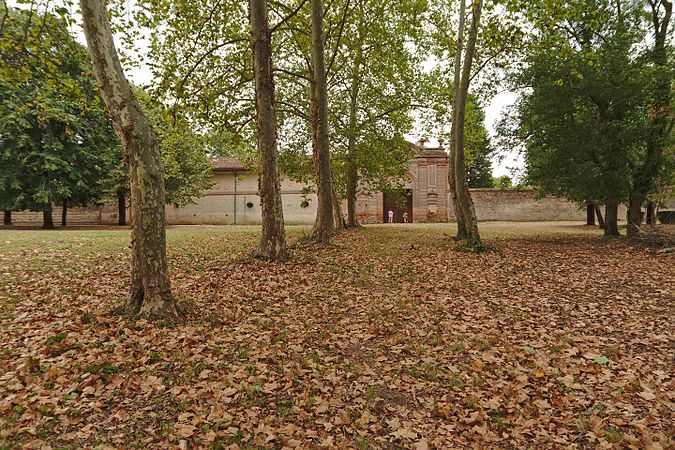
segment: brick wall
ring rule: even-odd
[[[585,210],[562,198],[550,196],[540,199],[535,199],[533,190],[499,189],[471,189],[478,219],[482,221],[585,221]],[[198,204],[180,208],[167,205],[167,224],[232,223],[232,202],[229,195],[216,195],[210,194],[199,200]],[[68,225],[117,225],[117,205],[111,204],[99,207],[71,208],[68,212]],[[313,223],[315,214],[316,196],[311,194],[310,208],[300,208],[302,196],[294,191],[286,190],[283,195],[284,215],[288,223]],[[382,193],[378,192],[370,196],[360,196],[358,200],[358,218],[363,223],[381,223],[383,219],[382,214]],[[238,197],[238,223],[260,224],[259,196],[241,191]],[[40,226],[42,222],[42,212],[21,211],[11,213],[14,225],[27,225]],[[454,215],[448,193],[438,198],[439,209],[444,208],[446,201],[449,206],[447,213],[451,219]],[[430,219],[425,212],[414,211],[413,218],[414,222],[426,221]],[[61,207],[54,207],[53,215],[55,226],[60,224]],[[619,212],[619,220],[625,220],[626,208],[621,206]],[[248,208],[245,203],[250,200],[254,208]],[[131,218],[128,210],[127,219]],[[436,219],[445,220],[444,216]]]
[[[70,208],[68,208],[67,215],[67,225],[116,225],[118,218],[117,204],[110,204],[110,205]],[[41,226],[43,222],[43,212],[21,211],[16,211],[12,213],[12,223],[15,225],[22,225]],[[52,215],[55,225],[59,226],[61,222],[62,207],[54,206]],[[130,218],[130,213],[127,209],[127,218]]]
[[[530,189],[471,189],[471,194],[474,201],[477,216],[479,220],[510,221],[585,221],[586,212],[576,204],[559,197],[549,196],[539,199],[534,198],[534,191]],[[626,212],[625,207],[621,206],[619,212],[619,220],[625,219]]]

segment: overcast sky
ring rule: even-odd
[[[491,101],[486,108],[486,127],[492,137],[496,135],[495,128],[505,108],[515,103],[518,97],[516,93],[512,92],[503,92],[496,95]],[[508,152],[502,155],[502,161],[498,161],[497,157],[493,158],[493,176],[497,177],[505,175],[513,177],[513,169],[522,169],[524,166],[524,162],[521,156],[514,152]]]

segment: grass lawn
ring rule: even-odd
[[[600,230],[567,223],[496,223],[482,223],[483,235],[502,252],[479,254],[457,250],[452,224],[370,226],[340,234],[330,247],[296,247],[288,264],[272,264],[248,257],[257,242],[258,227],[172,227],[167,233],[173,291],[186,313],[185,323],[175,327],[117,316],[110,312],[127,294],[130,263],[128,230],[0,230],[0,448],[62,447],[67,448],[367,448],[672,448],[675,443],[674,312],[675,258],[617,240],[603,241]],[[291,242],[309,231],[309,227],[288,227]]]

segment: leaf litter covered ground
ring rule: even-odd
[[[271,264],[248,257],[257,240],[256,228],[200,227],[169,229],[169,252],[173,289],[187,313],[186,323],[174,327],[111,315],[111,308],[126,295],[129,259],[128,231],[0,231],[0,448],[167,448],[528,448],[673,448],[675,437],[675,383],[673,379],[675,258],[618,241],[605,241],[588,228],[553,225],[484,224],[489,242],[500,246],[502,253],[458,252],[450,225],[368,227],[341,234],[330,248],[298,247],[287,264]],[[291,228],[292,241],[305,229]]]

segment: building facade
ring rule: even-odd
[[[425,148],[411,143],[416,154],[410,161],[404,185],[404,195],[396,197],[379,192],[357,196],[357,217],[361,223],[383,222],[389,209],[395,212],[394,222],[402,223],[406,212],[408,222],[444,221],[453,216],[447,179],[448,173],[448,155],[443,148]],[[222,157],[214,160],[214,186],[192,205],[178,207],[166,205],[167,223],[180,224],[258,224],[262,221],[257,173],[247,168],[234,157]],[[282,177],[281,190],[284,218],[287,223],[312,224],[316,215],[316,194],[304,184]],[[346,215],[346,202],[343,207]]]
[[[221,157],[213,160],[214,170],[214,186],[205,192],[203,196],[196,200],[196,204],[179,207],[167,205],[166,210],[167,223],[172,224],[260,224],[262,220],[260,198],[258,191],[258,173],[246,167],[238,160],[232,157]],[[308,192],[306,185],[282,177],[281,190],[284,218],[287,223],[294,224],[313,223],[316,213],[316,194]]]
[[[360,223],[388,223],[388,210],[394,213],[393,222],[440,222],[454,219],[454,212],[448,182],[449,156],[443,147],[429,148],[411,143],[415,154],[409,163],[402,196],[394,196],[381,192],[357,196],[357,217]],[[262,220],[257,173],[241,164],[236,158],[225,157],[214,159],[214,186],[192,205],[177,207],[166,205],[167,224],[260,224]],[[585,220],[585,212],[575,204],[556,197],[535,198],[532,190],[501,189],[471,189],[478,219],[516,221]],[[306,185],[282,177],[281,191],[285,223],[291,224],[311,224],[315,221],[317,197]],[[346,215],[346,202],[342,207]]]
[[[392,196],[382,192],[376,192],[370,195],[358,195],[357,200],[357,218],[362,223],[379,223],[388,222],[388,211],[394,212],[393,222],[397,223],[410,222],[422,222],[445,221],[453,216],[453,208],[449,190],[448,179],[449,156],[442,147],[428,148],[419,145],[411,144],[415,153],[414,157],[410,160],[405,182],[403,199],[399,196]]]
[[[362,223],[387,223],[390,209],[394,214],[393,222],[440,222],[454,219],[454,213],[448,182],[449,155],[442,147],[432,148],[411,144],[415,156],[410,160],[405,177],[403,196],[394,196],[381,192],[357,196],[357,218]],[[193,204],[181,207],[166,205],[167,224],[260,224],[262,220],[257,172],[245,166],[235,158],[224,157],[213,160],[214,186]],[[558,197],[535,198],[533,190],[525,189],[470,189],[479,220],[524,221],[553,221],[560,220],[585,222],[585,211],[575,204]],[[281,190],[284,218],[287,224],[311,224],[315,221],[317,201],[316,195],[309,186],[282,177]],[[69,224],[91,224],[112,225],[117,222],[117,211],[115,205],[105,205],[100,207],[74,208],[69,212]],[[13,213],[14,224],[37,225],[41,222],[42,213],[26,212]],[[621,207],[620,218],[625,217],[625,208]],[[58,218],[59,208],[55,206],[54,215]],[[346,203],[343,208],[346,216]]]

